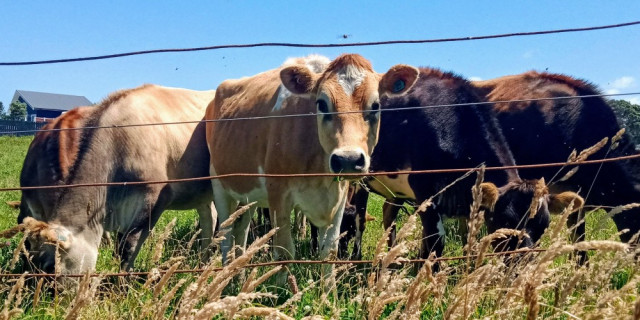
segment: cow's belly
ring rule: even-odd
[[[149,214],[149,212],[145,213],[145,194],[140,192],[132,192],[127,195],[118,199],[109,199],[106,204],[106,210],[104,222],[104,227],[105,231],[114,231],[123,232],[131,228],[136,221],[140,218],[142,214]]]
[[[387,198],[415,199],[416,197],[412,189],[409,184],[408,179],[409,174],[401,174],[394,178],[385,175],[379,176],[375,176],[374,179],[369,180],[367,183],[375,192],[380,194]]]
[[[348,186],[347,182],[339,182],[332,181],[329,183],[321,183],[321,185],[311,184],[297,184],[290,188],[288,194],[294,204],[294,208],[301,210],[309,220],[313,224],[318,227],[325,227],[331,224],[336,213],[340,210],[344,210],[343,206]]]

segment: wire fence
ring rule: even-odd
[[[588,31],[608,29],[640,25],[640,20],[625,23],[579,28],[562,29],[462,37],[419,40],[399,40],[368,42],[322,44],[282,43],[263,43],[222,45],[190,48],[160,49],[137,51],[86,57],[15,62],[0,62],[0,66],[19,66],[74,62],[107,59],[139,55],[174,52],[187,52],[238,48],[271,47],[329,48],[340,47],[373,46],[381,45],[433,43],[491,39],[513,37]],[[0,192],[26,190],[54,189],[103,186],[127,186],[187,182],[238,177],[290,178],[297,177],[338,177],[351,178],[382,175],[450,173],[476,171],[481,168],[453,168],[451,169],[409,170],[353,174],[313,173],[285,174],[267,174],[239,173],[181,179],[173,179],[154,181],[115,182],[23,187],[0,188]],[[188,124],[204,122],[241,121],[316,116],[316,112],[303,114],[271,115],[268,116],[190,121],[137,124],[50,129],[1,131],[0,135],[66,131],[72,130],[109,129],[150,126]],[[383,112],[400,111],[448,107],[492,105],[498,103],[527,102],[551,100],[638,95],[640,92],[589,95],[485,102],[420,106],[398,109],[377,110]],[[241,269],[289,265],[318,265],[322,264],[343,265],[350,264],[355,265],[374,264],[377,260],[286,260],[249,264],[241,267]],[[634,159],[640,158],[640,153],[621,157],[573,162],[564,162],[522,165],[487,167],[483,170],[527,169],[549,167],[576,166]],[[45,277],[56,278],[66,277],[73,278],[84,277],[88,274],[30,273],[0,273],[0,278],[22,277],[31,278]],[[429,259],[407,259],[395,261],[394,264],[409,264],[460,260],[478,258],[479,254],[449,257],[441,257]],[[515,250],[484,254],[483,257],[491,257],[544,252],[548,249],[529,249]],[[89,277],[119,277],[148,276],[151,272],[91,273]],[[206,270],[221,271],[223,267],[211,269],[184,269],[172,271],[176,274],[188,274],[201,273]],[[358,113],[377,112],[368,110],[345,112],[333,112],[328,114]],[[159,274],[166,274],[169,270],[159,270]]]
[[[453,261],[458,260],[474,259],[480,256],[485,257],[493,257],[532,253],[539,253],[547,251],[547,249],[524,248],[515,250],[497,252],[493,253],[444,257],[440,257],[429,259],[398,259],[391,264],[413,264],[424,263],[428,261],[435,262]],[[247,264],[239,268],[248,269],[274,266],[297,265],[321,265],[325,264],[336,265],[353,265],[374,264],[377,260],[283,260],[267,262]],[[77,278],[86,277],[87,273],[68,274],[56,273],[8,273],[0,274],[0,278],[14,277],[37,278],[47,277],[52,278],[60,278],[64,277],[69,278]],[[145,271],[141,272],[127,272],[105,273],[90,273],[88,277],[121,277],[148,276],[153,271]],[[215,268],[179,269],[172,272],[172,274],[188,274],[201,273],[207,270],[216,271],[222,271],[225,267],[219,267]],[[165,274],[169,270],[157,270],[161,274]]]
[[[207,119],[187,121],[148,123],[99,126],[76,127],[64,128],[38,129],[28,130],[0,131],[0,135],[23,134],[27,133],[50,132],[72,131],[81,130],[114,129],[137,127],[154,126],[187,124],[206,123],[216,123],[234,121],[266,120],[273,119],[308,117],[313,117],[319,115],[315,112],[310,113],[273,115],[250,117],[227,118],[217,119]],[[394,112],[440,108],[474,106],[488,106],[496,104],[509,103],[547,101],[574,99],[599,98],[607,97],[622,96],[640,95],[640,92],[629,92],[627,93],[604,94],[582,95],[577,95],[557,97],[505,100],[493,101],[484,101],[468,103],[446,104],[419,106],[391,109],[367,110],[361,110],[323,113],[323,115],[358,114],[377,112]]]
[[[278,42],[246,44],[234,44],[187,48],[161,49],[146,50],[103,55],[74,58],[53,59],[17,62],[0,62],[0,66],[20,66],[46,64],[64,63],[97,60],[110,59],[131,56],[161,53],[191,52],[241,48],[272,47],[320,48],[356,47],[401,44],[418,44],[481,40],[503,38],[552,34],[591,31],[618,28],[639,25],[640,21],[633,21],[624,23],[577,28],[560,29],[528,32],[520,32],[489,35],[417,40],[398,40],[367,42],[344,43],[322,44],[313,44]]]
[[[388,171],[361,173],[308,173],[286,174],[235,173],[191,178],[148,181],[118,182],[91,183],[60,185],[18,187],[0,188],[0,192],[32,190],[55,189],[64,189],[84,187],[117,186],[129,186],[159,184],[189,182],[239,177],[268,178],[302,178],[323,177],[346,178],[352,178],[387,175],[412,174],[458,173],[483,170],[483,168],[477,167],[472,168],[462,168],[440,169]],[[624,156],[611,158],[579,161],[581,162],[562,162],[539,164],[484,167],[485,171],[517,169],[527,169],[551,167],[576,166],[611,162],[635,159],[640,158],[640,154]]]

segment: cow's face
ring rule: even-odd
[[[403,94],[413,86],[418,77],[418,72],[416,68],[404,65],[396,65],[384,74],[376,74],[368,61],[359,55],[347,54],[339,57],[330,63],[323,73],[317,74],[302,66],[292,66],[283,69],[280,74],[283,85],[294,94],[308,96],[317,107],[317,124],[319,141],[327,156],[328,168],[334,173],[360,173],[369,171],[370,156],[378,139],[380,112],[380,96],[386,94]]]
[[[58,272],[64,274],[81,273],[94,270],[96,264],[98,253],[98,246],[92,241],[87,241],[86,235],[80,234],[75,234],[65,227],[55,223],[46,223],[27,217],[23,222],[29,231],[29,236],[27,237],[29,253],[33,266],[36,270],[48,273]],[[59,263],[56,269],[56,250],[58,254]]]
[[[528,180],[511,182],[499,189],[490,183],[483,183],[483,206],[490,211],[487,217],[487,226],[491,232],[501,228],[506,228],[524,230],[528,236],[521,239],[511,238],[496,244],[499,249],[515,249],[519,247],[530,247],[538,241],[550,223],[550,214],[560,214],[572,201],[574,210],[580,209],[585,201],[577,194],[573,192],[564,192],[560,194],[550,194],[544,182],[544,178],[539,180]]]

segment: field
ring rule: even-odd
[[[464,249],[455,222],[448,223],[446,257],[480,253],[480,257],[441,263],[439,273],[431,273],[431,262],[414,266],[393,264],[394,261],[415,257],[417,250],[417,225],[414,217],[404,215],[399,223],[398,244],[388,251],[384,245],[381,212],[382,198],[371,197],[368,212],[378,219],[367,225],[363,246],[364,259],[377,259],[374,265],[340,265],[324,282],[319,265],[290,265],[281,269],[289,273],[287,285],[277,286],[274,266],[242,271],[243,264],[271,261],[265,246],[254,245],[231,265],[217,272],[212,269],[221,265],[219,254],[207,265],[201,263],[198,252],[190,243],[196,229],[196,213],[189,211],[167,211],[137,259],[136,271],[170,270],[163,276],[158,273],[148,278],[89,278],[57,284],[53,282],[0,278],[0,295],[3,301],[0,318],[39,319],[121,319],[182,318],[197,319],[256,318],[291,319],[311,318],[370,319],[537,319],[640,319],[640,305],[638,294],[638,268],[634,253],[618,242],[615,227],[603,209],[587,213],[587,241],[575,246],[569,243],[563,216],[555,217],[541,244],[548,251],[541,253],[530,253],[508,264],[504,257],[485,256],[491,249],[487,244],[500,234],[485,235],[478,220],[472,221],[472,236]],[[20,169],[31,137],[0,137],[0,187],[18,186]],[[19,273],[25,271],[24,260],[18,259],[20,236],[0,242],[0,266],[2,273]],[[19,210],[9,208],[4,202],[21,199],[19,192],[0,192],[0,231],[14,226]],[[116,272],[119,265],[109,246],[102,246],[98,262],[97,272]],[[579,266],[571,257],[575,247],[589,250],[589,265]],[[303,237],[297,248],[303,259],[310,259],[308,237]],[[173,269],[206,268],[203,274],[171,274]]]

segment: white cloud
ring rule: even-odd
[[[479,77],[471,76],[473,77],[469,77],[469,80],[472,81],[482,81],[483,79]]]
[[[635,104],[640,105],[640,98],[638,97],[634,97],[630,98],[627,98],[626,100],[633,104]]]
[[[616,94],[620,93],[620,90],[616,89],[608,89],[604,92],[607,94]]]
[[[530,50],[526,52],[521,56],[525,59],[529,59],[533,57],[534,55],[534,51],[532,50]]]
[[[635,84],[635,80],[633,77],[629,76],[624,76],[622,77],[617,79],[610,83],[610,87],[614,89],[623,89],[628,88],[634,85]]]

